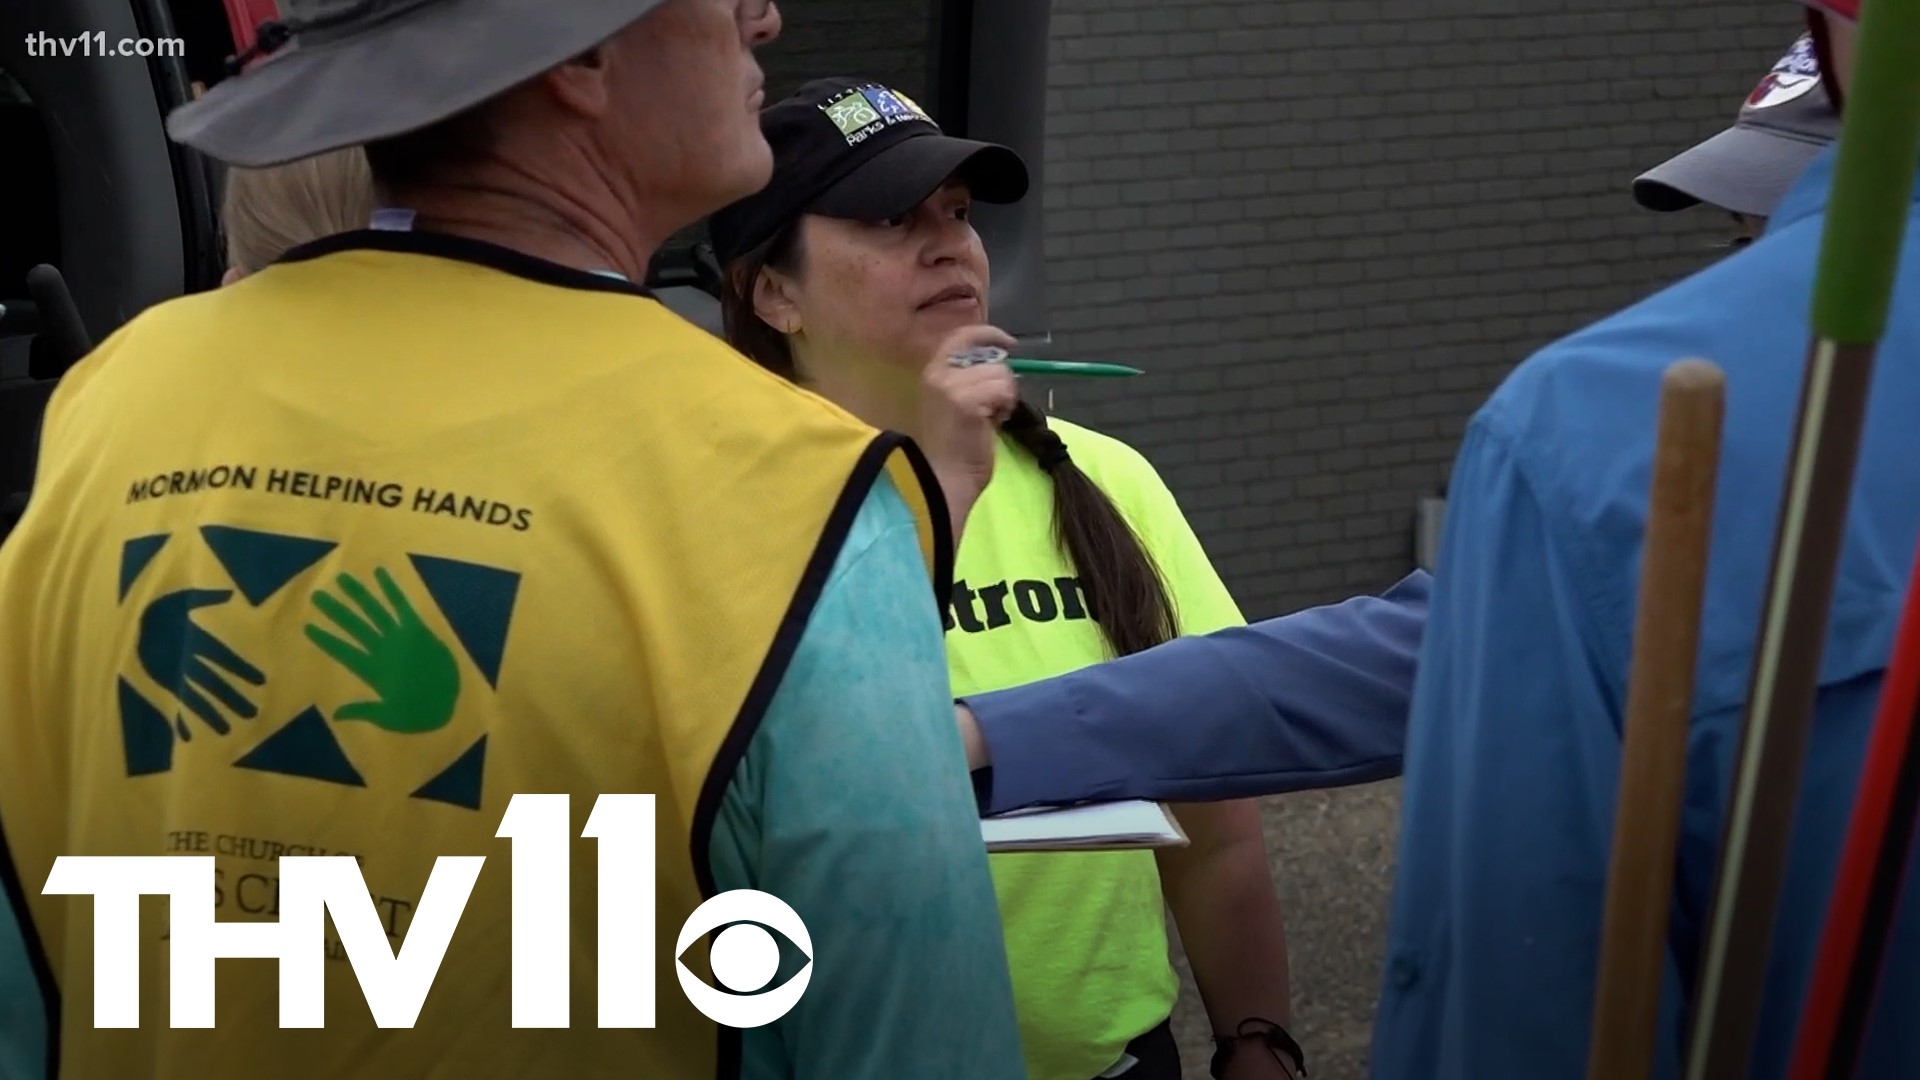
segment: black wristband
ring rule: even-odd
[[[1303,1080],[1307,1075],[1302,1049],[1284,1028],[1277,1023],[1259,1018],[1250,1018],[1240,1022],[1237,1033],[1232,1036],[1215,1036],[1215,1050],[1210,1065],[1210,1074],[1217,1080],[1223,1076],[1226,1066],[1235,1056],[1243,1042],[1256,1041],[1274,1055],[1277,1062],[1283,1052],[1291,1061],[1291,1070],[1298,1080]],[[1256,1026],[1254,1030],[1249,1030],[1250,1025]],[[1281,1060],[1283,1067],[1288,1063]]]

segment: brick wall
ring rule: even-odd
[[[1632,176],[1719,129],[1800,27],[1798,5],[1707,0],[1682,6],[1642,0],[1342,0],[1054,0],[1048,134],[1048,267],[1058,355],[1135,362],[1151,376],[1125,384],[1061,387],[1055,407],[1134,443],[1159,465],[1249,615],[1267,614],[1383,586],[1412,567],[1415,501],[1441,486],[1465,419],[1511,366],[1538,346],[1701,265],[1725,231],[1710,211],[1664,216],[1641,211],[1628,195]]]
[[[768,78],[769,100],[784,95],[809,79],[832,75],[869,78],[893,86],[935,109],[931,90],[933,33],[937,16],[935,0],[811,0],[783,5],[784,27],[781,38],[760,56]]]

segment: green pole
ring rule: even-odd
[[[1807,364],[1749,690],[1747,710],[1696,991],[1686,1080],[1747,1080],[1767,981],[1770,952],[1847,513],[1877,345],[1887,320],[1920,148],[1920,0],[1866,0],[1859,32],[1859,49],[1848,92],[1815,284]]]

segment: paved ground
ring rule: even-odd
[[[1313,1080],[1366,1080],[1367,1051],[1382,955],[1399,805],[1399,786],[1397,782],[1266,800],[1264,811],[1271,865],[1285,907],[1290,947],[1295,1033],[1306,1051]],[[1207,1061],[1211,1051],[1206,1021],[1182,962],[1186,990],[1175,1022],[1182,1044],[1186,1080],[1208,1080]]]

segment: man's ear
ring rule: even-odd
[[[803,327],[798,306],[793,297],[794,283],[790,278],[769,266],[759,272],[753,286],[752,298],[755,311],[762,321],[776,330],[789,335],[799,332]]]
[[[548,91],[565,107],[584,116],[599,118],[611,110],[613,93],[608,83],[609,71],[608,45],[600,44],[543,73],[542,79]]]

